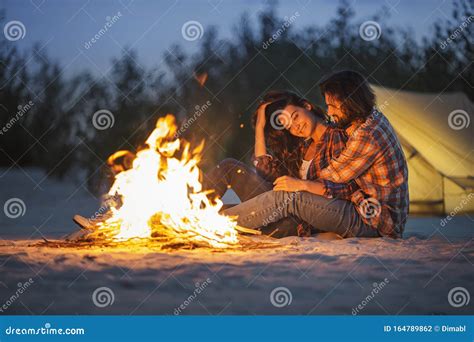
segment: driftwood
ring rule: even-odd
[[[200,249],[215,252],[222,252],[234,250],[243,250],[266,249],[278,247],[281,244],[271,241],[253,241],[250,239],[240,239],[238,244],[232,245],[222,248],[211,247],[209,244],[186,241],[179,241],[175,240],[169,241],[153,241],[140,242],[136,241],[132,242],[128,241],[124,243],[123,242],[103,241],[76,241],[54,240],[48,240],[35,243],[29,246],[36,247],[61,248],[86,249],[101,248],[116,249],[141,248],[153,251],[189,250]]]
[[[234,228],[240,232],[245,233],[246,233],[254,235],[262,235],[262,233],[261,231],[248,228],[242,227],[237,225],[237,226]]]
[[[124,249],[141,248],[151,250],[184,250],[203,249],[216,252],[220,252],[228,250],[244,250],[274,248],[280,245],[276,239],[261,236],[253,237],[246,235],[239,235],[238,243],[219,248],[211,246],[208,242],[192,240],[188,238],[180,236],[155,236],[147,239],[139,238],[132,239],[125,241],[117,241],[94,234],[84,236],[69,240],[46,240],[38,242],[32,245],[36,247],[63,248],[85,249],[98,248]],[[239,227],[238,231],[246,234],[261,235],[261,232],[251,229]]]

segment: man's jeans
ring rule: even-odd
[[[305,221],[319,230],[336,233],[344,237],[379,237],[378,231],[364,223],[352,202],[340,199],[332,199],[306,192],[294,192],[276,191],[270,190],[237,205],[222,212],[226,215],[238,216],[237,222],[240,226],[251,228],[257,228],[265,225],[269,222],[275,222],[292,215]]]

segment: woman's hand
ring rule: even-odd
[[[287,191],[289,192],[302,191],[306,190],[306,181],[296,178],[288,176],[283,176],[278,178],[273,182],[274,186],[273,190],[276,191]]]

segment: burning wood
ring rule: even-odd
[[[238,227],[234,218],[218,214],[223,204],[218,198],[213,203],[208,199],[209,192],[202,191],[202,185],[199,180],[200,172],[198,165],[203,147],[203,143],[192,150],[189,143],[174,137],[177,128],[174,117],[170,114],[158,120],[155,128],[146,141],[148,148],[138,151],[129,169],[120,171],[116,176],[113,184],[108,193],[110,196],[120,195],[122,206],[111,209],[111,216],[103,222],[99,222],[86,239],[98,240],[125,244],[138,239],[143,241],[160,240],[187,242],[218,248],[239,245],[238,230],[248,233],[259,233],[252,230]]]

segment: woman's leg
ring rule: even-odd
[[[203,188],[207,190],[214,189],[217,196],[222,197],[228,188],[231,188],[237,195],[242,202],[246,201],[260,194],[272,189],[272,184],[261,177],[256,173],[254,169],[235,159],[228,158],[219,163],[217,166],[208,173],[204,174],[203,181]]]
[[[242,202],[244,202],[254,197],[272,189],[273,185],[258,175],[254,169],[235,159],[228,158],[219,163],[215,168],[208,173],[204,175],[203,189],[214,189],[217,196],[222,197],[229,187],[234,191]],[[271,235],[272,237],[279,238],[298,235],[297,228],[300,220],[291,215],[276,222],[270,222],[258,228],[266,235]]]
[[[330,199],[317,195],[306,192],[298,192],[268,191],[236,206],[222,211],[227,215],[238,216],[238,224],[250,228],[256,228],[292,215],[308,223],[315,228],[323,231],[334,232],[344,237],[364,236],[369,237],[379,237],[378,232],[367,225],[363,222],[356,209],[351,202],[339,199]]]

